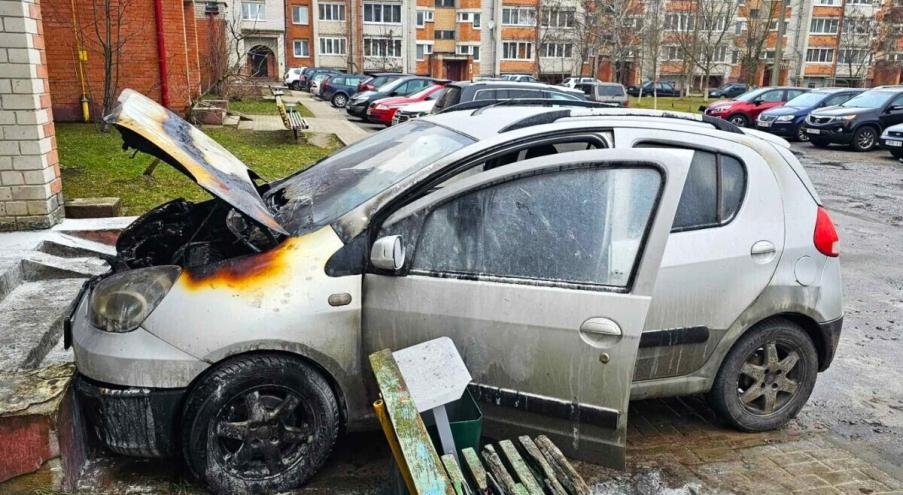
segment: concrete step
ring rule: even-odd
[[[60,340],[62,333],[62,319],[67,308],[79,291],[84,282],[83,278],[67,278],[55,280],[22,283],[7,295],[0,304],[0,371],[11,371],[34,368],[42,362],[47,354]]]

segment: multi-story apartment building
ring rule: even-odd
[[[224,13],[229,18],[227,32],[231,66],[240,65],[239,54],[246,54],[245,70],[249,76],[264,78],[278,78],[285,70],[286,55],[285,50],[286,10],[284,0],[233,0]]]

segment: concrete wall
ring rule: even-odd
[[[0,0],[0,16],[2,23],[0,30],[0,231],[47,228],[57,223],[62,217],[61,185],[48,82],[44,35],[41,20],[41,9],[37,0]]]

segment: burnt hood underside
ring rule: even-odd
[[[122,135],[125,148],[133,148],[161,159],[189,177],[210,193],[264,226],[276,232],[287,234],[286,230],[277,222],[258,193],[253,181],[257,176],[236,157],[204,133],[175,114],[134,90],[126,89],[120,94],[117,107],[104,120],[118,129]]]

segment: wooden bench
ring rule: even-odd
[[[300,131],[304,130],[310,127],[297,110],[295,104],[286,104],[282,99],[284,92],[280,87],[271,87],[271,91],[275,99],[276,106],[286,128],[292,131],[296,141]]]
[[[472,448],[462,449],[460,459],[454,454],[438,455],[399,366],[390,350],[384,350],[370,355],[370,362],[376,377],[382,399],[375,402],[373,406],[410,495],[546,495],[590,495],[590,489],[559,449],[547,437],[540,435],[534,439],[522,435],[517,441],[503,440],[494,445],[485,444],[479,454]]]

